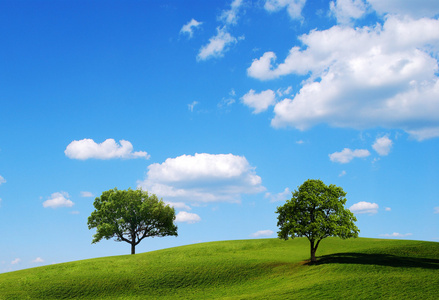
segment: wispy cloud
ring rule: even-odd
[[[190,104],[188,104],[188,108],[190,112],[193,112],[194,108],[198,103],[197,101],[194,101]]]
[[[378,236],[387,237],[396,237],[400,238],[410,236],[413,234],[411,233],[402,234],[400,233],[394,232],[391,234],[381,234]]]
[[[371,154],[368,150],[364,149],[360,149],[352,150],[348,148],[344,148],[341,152],[335,152],[329,155],[330,160],[334,162],[341,163],[343,164],[348,163],[354,159],[355,158],[362,158],[367,157]]]
[[[81,197],[86,197],[84,198],[90,197],[94,197],[94,194],[90,192],[86,191],[81,191],[80,194]]]
[[[206,60],[210,58],[218,57],[222,57],[227,50],[228,50],[230,46],[237,43],[239,40],[234,37],[227,31],[226,27],[217,27],[217,34],[209,39],[209,42],[201,48],[197,56],[197,60]]]
[[[196,28],[200,27],[203,23],[201,22],[196,21],[195,19],[191,19],[191,21],[190,21],[181,28],[180,33],[181,34],[187,34],[189,38],[189,39],[193,37],[193,33]]]
[[[251,234],[250,236],[253,237],[268,237],[273,235],[274,233],[274,231],[270,230],[261,230]]]
[[[283,190],[285,191],[275,194],[274,195],[268,192],[265,194],[265,198],[271,199],[270,200],[270,202],[274,202],[283,201],[291,199],[291,192],[289,188],[288,187]]]
[[[6,183],[6,181],[0,174],[0,185],[4,183]]]
[[[275,12],[285,8],[292,19],[302,19],[302,17],[301,13],[304,6],[306,2],[306,0],[266,0],[265,3],[264,7],[267,11],[271,12]]]

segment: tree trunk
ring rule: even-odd
[[[135,254],[135,244],[133,241],[131,244],[131,254]]]
[[[311,262],[314,263],[316,262],[316,255],[315,257],[316,250],[315,248],[311,248]]]
[[[315,255],[317,246],[314,246],[314,240],[310,240],[310,245],[311,259],[311,263],[315,263],[316,261],[316,257]]]

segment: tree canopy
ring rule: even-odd
[[[175,219],[175,209],[166,204],[154,194],[149,195],[147,191],[127,189],[129,190],[119,190],[115,188],[110,190],[103,192],[101,196],[96,198],[93,204],[95,208],[88,219],[88,229],[96,228],[96,234],[94,234],[92,243],[96,243],[105,238],[107,240],[114,237],[116,241],[123,241],[131,244],[131,254],[135,254],[135,246],[139,244],[145,237],[153,237],[177,236],[177,227],[173,222]]]
[[[278,233],[278,237],[286,240],[290,237],[307,237],[310,242],[311,252],[311,261],[315,263],[316,259],[315,254],[321,240],[330,236],[336,236],[344,239],[354,237],[358,237],[359,230],[354,223],[357,219],[349,209],[344,208],[346,201],[346,194],[343,189],[332,184],[328,186],[324,184],[321,180],[313,180],[309,179],[303,183],[299,188],[292,193],[292,198],[286,201],[284,205],[277,208],[278,220],[277,226],[281,229]]]

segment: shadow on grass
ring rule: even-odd
[[[439,259],[420,258],[408,257],[397,256],[393,255],[381,254],[350,253],[349,253],[339,253],[335,254],[320,256],[318,260],[314,265],[329,264],[351,264],[374,265],[393,267],[413,268],[434,269],[439,269]]]

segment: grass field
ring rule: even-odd
[[[309,242],[305,238],[286,241],[275,239],[262,239],[203,243],[140,254],[93,259],[48,266],[0,274],[0,299],[67,299],[71,298],[90,299],[306,299],[314,298],[323,299],[439,299],[439,243],[415,241],[368,239],[363,238],[344,240],[329,238],[323,240],[317,252],[319,263],[310,266],[306,261],[309,257]]]

